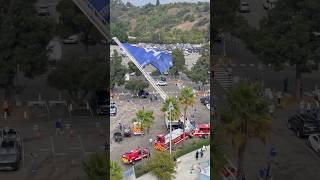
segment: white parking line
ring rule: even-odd
[[[84,147],[81,136],[80,137],[80,133],[78,136],[81,147],[81,148],[83,152],[83,154],[85,154],[85,150]]]
[[[51,149],[53,156],[55,155],[55,151],[54,146],[53,136],[50,136],[51,145]]]

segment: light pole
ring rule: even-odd
[[[169,113],[170,127],[170,135],[169,148],[170,148],[169,152],[171,155],[172,147],[172,114],[173,106],[171,101],[169,104],[168,110],[169,108]]]

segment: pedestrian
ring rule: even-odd
[[[269,113],[272,117],[276,117],[274,115],[275,105],[273,103],[268,106],[269,109]]]
[[[311,111],[311,103],[309,99],[306,105],[306,109],[307,113],[310,113]]]
[[[196,154],[196,160],[198,160],[199,153],[197,149]]]
[[[8,99],[6,98],[4,101],[3,106],[4,112],[5,112],[7,116],[10,116],[9,107]]]
[[[202,159],[203,155],[203,151],[201,147],[200,152],[200,156]]]
[[[286,77],[283,82],[284,88],[284,92],[287,93],[288,91],[287,87],[288,89],[288,77]]]
[[[108,146],[108,144],[107,139],[105,140],[104,151],[107,152]]]
[[[122,133],[122,127],[123,129],[121,122],[119,122],[118,127],[119,125],[119,129]]]
[[[277,97],[278,107],[282,106],[281,105],[281,101],[282,97],[281,91],[278,91],[277,93]]]
[[[61,127],[62,127],[61,123],[61,119],[59,119],[55,122],[56,134],[61,134]]]
[[[303,93],[303,84],[301,82],[300,87],[300,97],[302,97]]]
[[[304,113],[305,107],[305,103],[303,99],[300,103],[300,113]]]

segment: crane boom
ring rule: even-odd
[[[152,77],[147,73],[146,73],[140,65],[136,60],[128,51],[122,44],[118,39],[117,37],[113,37],[112,39],[122,48],[125,53],[129,58],[137,67],[140,71],[145,77],[148,81],[153,87],[160,95],[161,97],[164,101],[166,100],[168,96],[166,92],[163,91],[160,87],[156,85],[156,83]]]

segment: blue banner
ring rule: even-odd
[[[150,64],[156,68],[161,74],[168,71],[173,65],[173,61],[172,56],[169,52],[163,51],[156,51],[152,49],[142,48],[131,45],[127,43],[122,44],[137,61],[142,67],[144,67]]]

